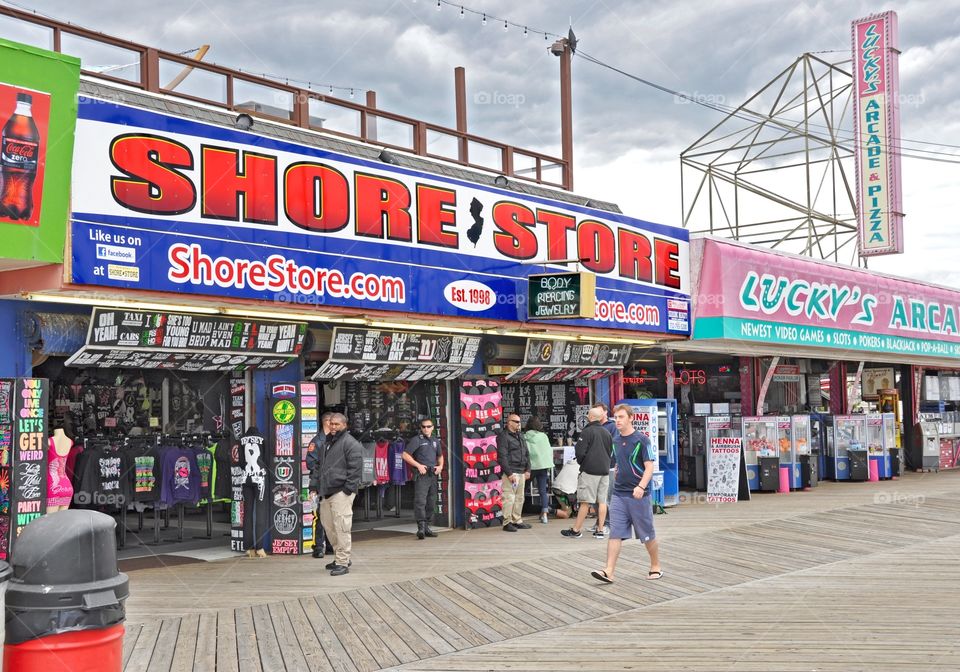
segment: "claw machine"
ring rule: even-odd
[[[884,419],[882,414],[876,413],[866,415],[866,441],[868,464],[868,478],[872,481],[890,477],[890,457],[885,446]]]
[[[811,431],[812,425],[810,415],[794,415],[790,417],[791,425],[791,453],[794,464],[791,475],[791,489],[805,489],[814,487],[818,484],[819,478],[818,451],[814,452],[814,443]]]
[[[778,434],[779,418],[775,416],[745,416],[742,420],[743,447],[748,481],[750,490],[773,492],[777,491],[779,486],[779,467]]]
[[[688,441],[681,464],[681,470],[685,477],[685,485],[699,491],[707,491],[707,462],[711,440],[716,437],[740,437],[742,428],[739,419],[726,415],[720,416],[695,416],[688,419]]]
[[[866,428],[866,416],[862,415],[840,416],[832,416],[832,437],[828,433],[827,451],[828,473],[832,473],[832,477],[836,480],[867,480],[868,476],[867,451],[865,442]]]

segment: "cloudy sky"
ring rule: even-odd
[[[910,0],[880,4],[849,0],[823,1],[716,0],[712,3],[633,0],[472,0],[463,6],[490,14],[485,28],[480,18],[445,4],[438,12],[435,0],[323,0],[270,3],[248,0],[167,0],[159,2],[103,0],[89,4],[66,0],[17,0],[16,6],[177,53],[209,43],[208,61],[315,83],[347,86],[376,91],[381,108],[453,127],[453,68],[466,67],[471,132],[560,156],[558,59],[548,53],[543,35],[513,27],[504,32],[502,18],[538,30],[564,34],[571,21],[583,52],[642,78],[716,104],[737,106],[805,52],[823,52],[820,57],[836,63],[849,57],[850,20],[890,8],[899,13],[901,50],[902,136],[941,161],[903,158],[906,255],[871,259],[871,268],[960,287],[960,265],[956,261],[958,219],[952,197],[960,191],[960,0]],[[582,195],[613,201],[633,217],[675,225],[682,224],[680,152],[723,118],[721,113],[678,99],[579,58],[574,60],[575,190]],[[0,35],[11,37],[7,24],[0,22]]]

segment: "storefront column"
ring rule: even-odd
[[[829,369],[830,389],[830,413],[837,415],[847,415],[846,365],[844,362],[837,362]]]
[[[32,366],[31,353],[24,335],[23,322],[23,303],[14,301],[0,301],[0,353],[4,353],[0,360],[0,377],[26,377],[32,375]]]
[[[751,416],[755,415],[754,409],[755,399],[755,386],[754,381],[755,359],[751,357],[740,357],[739,362],[741,397],[741,414],[744,416]]]
[[[254,415],[256,426],[264,434],[269,426],[269,416],[270,406],[269,402],[272,384],[281,383],[296,383],[304,378],[302,363],[299,359],[280,369],[262,371],[254,370],[253,375],[253,384],[252,391],[254,403]],[[248,425],[252,419],[248,417]]]

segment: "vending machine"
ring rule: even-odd
[[[795,415],[790,418],[791,422],[792,454],[794,465],[791,475],[791,489],[804,489],[814,487],[818,484],[819,479],[818,450],[816,450],[811,431],[811,417],[807,415]]]
[[[939,470],[940,458],[940,447],[941,439],[939,429],[939,416],[923,418],[925,414],[920,413],[920,423],[922,438],[922,449],[921,453],[922,461],[922,469],[928,469]]]
[[[686,448],[684,458],[681,463],[681,470],[688,479],[686,485],[700,491],[707,491],[707,462],[710,443],[713,438],[741,437],[742,426],[738,418],[727,415],[720,416],[697,416],[688,418],[689,436],[689,443]]]
[[[308,498],[309,474],[306,465],[306,456],[310,443],[319,431],[319,416],[318,383],[308,382],[275,384],[271,387],[268,477],[270,498],[271,542],[269,550],[272,554],[284,554],[295,555],[311,551],[314,543],[313,533],[315,512],[312,501]]]
[[[779,486],[779,471],[780,461],[778,445],[780,419],[775,416],[745,416],[742,420],[743,447],[748,483],[751,491],[776,491]]]

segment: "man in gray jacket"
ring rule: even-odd
[[[320,498],[319,511],[320,521],[334,549],[335,559],[326,566],[334,577],[349,573],[352,536],[353,503],[361,480],[362,464],[362,446],[347,430],[347,419],[343,414],[334,413],[329,420],[330,433],[318,451],[310,485]]]

